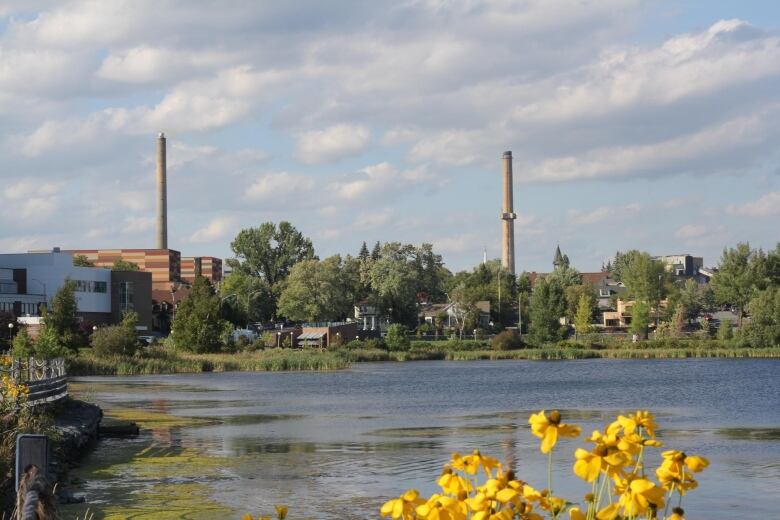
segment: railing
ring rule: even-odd
[[[64,358],[57,358],[49,360],[38,360],[31,358],[25,360],[21,359],[13,359],[10,368],[10,376],[17,384],[22,383],[28,387],[27,406],[35,406],[60,400],[68,395],[66,367]]]

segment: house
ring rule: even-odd
[[[369,303],[368,301],[364,300],[354,304],[354,318],[361,330],[377,330],[381,328],[383,320],[386,320],[386,316],[382,316],[378,307]]]
[[[602,326],[607,327],[624,328],[630,326],[632,321],[632,309],[636,302],[633,300],[625,300],[620,297],[617,301],[617,310],[613,311],[605,311],[602,315]],[[655,319],[659,317],[660,313],[653,310],[650,311],[650,319]],[[663,299],[660,303],[660,309],[665,309],[667,306],[667,301]]]
[[[357,338],[357,324],[354,322],[327,322],[323,323],[304,324],[301,328],[301,332],[295,339],[295,346],[302,348],[309,347],[321,348],[326,348],[334,344],[342,344]]]
[[[455,303],[440,303],[438,304],[426,304],[421,306],[418,316],[420,322],[430,324],[436,327],[457,328],[457,308]],[[486,329],[490,327],[490,301],[486,300],[475,302],[475,305],[479,311],[478,324],[480,328]]]

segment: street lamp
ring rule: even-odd
[[[281,332],[277,332],[277,342],[276,347],[279,348],[280,346],[280,342]]]
[[[8,324],[9,334],[9,340],[12,339],[13,339],[13,335],[14,323],[12,323],[12,322]]]

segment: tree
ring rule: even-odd
[[[780,287],[771,287],[758,293],[750,302],[748,308],[751,317],[750,322],[744,335],[753,347],[765,347],[780,346]]]
[[[685,282],[679,295],[679,305],[682,305],[684,318],[688,323],[697,318],[702,311],[703,303],[701,294],[697,283],[692,279],[685,280]]]
[[[539,345],[560,340],[564,334],[560,322],[560,318],[565,315],[565,299],[563,290],[556,280],[539,279],[536,283],[531,297],[529,313],[530,322],[529,333],[532,342]]]
[[[126,261],[122,259],[116,259],[111,268],[112,271],[123,272],[134,272],[140,269],[138,265],[132,262]]]
[[[755,291],[754,287],[756,283],[756,272],[751,267],[751,261],[752,253],[748,243],[740,243],[734,248],[725,248],[722,254],[718,269],[711,282],[716,299],[719,303],[736,306],[738,313],[738,321],[741,328],[744,311]]]
[[[26,327],[21,327],[17,334],[14,337],[12,343],[12,355],[16,358],[26,359],[34,355],[34,341],[30,338]]]
[[[178,306],[172,326],[172,336],[177,349],[201,353],[218,351],[225,342],[223,338],[226,331],[231,329],[230,324],[220,318],[219,308],[220,300],[209,281],[201,276],[196,276],[189,296],[181,302]]]
[[[375,296],[375,300],[380,309],[390,313],[392,321],[401,323],[411,326],[416,324],[417,318],[416,300],[418,284],[417,274],[413,260],[414,246],[403,245],[397,242],[385,243],[378,259],[373,262],[370,273],[371,289]]]
[[[598,305],[598,300],[596,290],[590,285],[574,285],[565,288],[566,309],[567,308],[566,316],[574,323],[575,317],[579,310],[581,300],[583,296],[587,299],[589,312],[589,322],[592,318]]]
[[[462,340],[465,330],[474,329],[477,327],[480,312],[477,303],[478,299],[473,289],[470,289],[463,284],[453,290],[450,296],[452,305],[450,312],[453,319],[455,320],[456,326],[459,331],[459,336]]]
[[[642,339],[647,339],[648,333],[648,329],[650,322],[650,305],[644,301],[639,300],[634,303],[632,307],[632,318],[630,326],[630,331],[635,334],[639,335]]]
[[[724,341],[728,341],[733,339],[733,328],[731,320],[726,319],[721,321],[718,327],[717,332],[717,339]]]
[[[77,267],[94,267],[94,263],[88,259],[87,255],[82,254],[78,254],[73,257],[73,265]]]
[[[301,261],[293,267],[278,300],[278,310],[280,314],[294,321],[332,321],[344,318],[352,303],[348,299],[341,281],[341,258],[337,255],[321,261],[314,259]]]
[[[370,254],[365,241],[363,241],[359,252],[358,257],[361,261],[365,261],[370,258]]]
[[[77,333],[78,329],[77,311],[78,311],[75,295],[76,283],[70,280],[66,280],[64,284],[58,289],[51,301],[51,309],[44,309],[42,317],[46,328],[50,329],[51,333],[56,337],[57,344],[69,349],[74,350],[78,348],[79,344]]]
[[[286,279],[292,267],[300,261],[312,259],[314,255],[314,251],[311,241],[288,222],[283,221],[277,226],[271,222],[262,223],[259,227],[241,230],[231,243],[231,249],[237,258],[226,261],[234,270],[263,279],[270,288],[275,289],[278,283]]]
[[[34,355],[36,359],[43,360],[51,359],[64,356],[67,350],[67,345],[63,344],[61,337],[53,327],[45,323],[43,324],[34,343]]]
[[[240,271],[236,271],[227,276],[220,285],[221,316],[235,325],[247,326],[253,322],[265,321],[271,318],[275,312],[273,295],[270,288],[262,279],[248,275]]]
[[[591,332],[592,328],[590,324],[592,316],[592,303],[587,294],[581,294],[579,300],[574,320],[575,331],[577,335]]]
[[[642,300],[655,309],[657,317],[661,301],[666,294],[666,273],[664,263],[653,259],[648,253],[641,253],[633,251],[623,265],[621,274],[623,282],[627,288],[629,295],[638,300]]]
[[[671,321],[671,329],[672,337],[678,337],[682,336],[683,331],[685,323],[686,315],[686,309],[683,303],[678,303]]]
[[[377,241],[372,249],[371,255],[371,259],[376,261],[380,258],[382,249],[381,245],[379,241]]]
[[[637,256],[642,254],[637,250],[630,250],[626,252],[617,251],[615,257],[611,264],[611,268],[612,278],[617,281],[624,281],[623,276],[626,268],[633,260]]]
[[[560,266],[555,268],[550,274],[545,277],[556,282],[564,289],[571,286],[582,284],[582,277],[579,271],[571,266],[567,263],[564,263]]]

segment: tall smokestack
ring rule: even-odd
[[[158,136],[157,143],[156,177],[157,181],[157,249],[168,249],[167,230],[167,175],[166,152],[166,139],[164,133],[160,132]]]
[[[515,271],[514,225],[516,215],[513,210],[513,199],[512,154],[510,150],[503,153],[502,162],[503,184],[503,205],[501,219],[503,221],[502,240],[502,267],[514,275]]]

